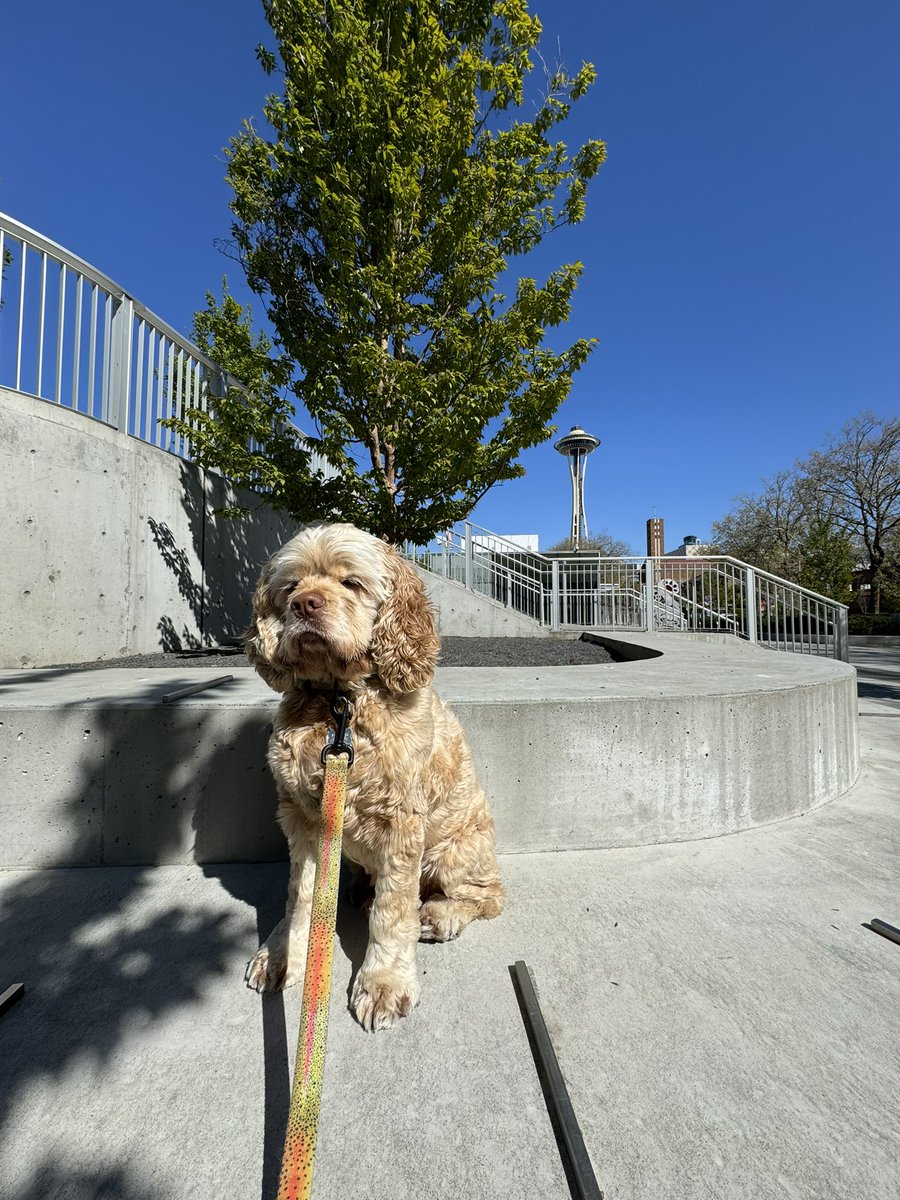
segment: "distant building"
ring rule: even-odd
[[[652,557],[661,557],[665,555],[664,543],[664,518],[654,517],[647,520],[647,556]]]
[[[501,551],[507,548],[511,544],[521,549],[535,553],[539,552],[539,534],[498,535],[494,536],[473,535],[472,542],[480,548]]]
[[[708,555],[714,552],[711,544],[705,543],[701,543],[695,535],[685,535],[683,543],[677,548],[667,552],[666,557],[699,557]]]

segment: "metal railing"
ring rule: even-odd
[[[847,606],[727,556],[606,558],[592,554],[545,555],[529,550],[467,522],[424,547],[406,546],[406,554],[422,566],[534,620],[552,631],[583,629],[655,632],[725,633],[774,649],[848,659]]]
[[[545,624],[549,618],[542,556],[526,550],[512,542],[467,522],[464,527],[451,529],[426,547],[405,546],[406,554],[427,569],[463,585],[469,590],[489,598]]]
[[[188,457],[184,436],[159,425],[164,417],[182,417],[190,407],[206,409],[208,396],[220,394],[225,386],[240,386],[203,352],[99,270],[61,246],[5,214],[0,215],[0,384],[82,413],[165,450]]]
[[[243,385],[194,345],[98,269],[44,236],[0,212],[0,386],[30,394],[102,422],[143,441],[184,458],[191,458],[186,436],[159,423],[166,418],[184,418],[190,408],[207,411],[209,402],[229,388],[244,390]],[[334,468],[315,454],[310,465],[329,476]],[[303,441],[303,433],[291,425],[287,431]],[[252,440],[250,450],[259,450],[259,444]]]

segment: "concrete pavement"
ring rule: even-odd
[[[610,1200],[887,1198],[900,1192],[900,948],[861,927],[873,915],[900,926],[897,862],[900,849],[900,672],[895,663],[866,659],[860,679],[861,775],[850,792],[806,816],[718,839],[627,849],[507,856],[503,863],[510,904],[501,919],[472,926],[457,944],[421,947],[422,1004],[392,1032],[365,1036],[346,1011],[348,987],[365,945],[360,914],[343,908],[336,950],[328,1065],[314,1196],[363,1200],[482,1200],[569,1196],[507,970],[517,957],[529,963],[600,1183]],[[0,873],[3,982],[24,979],[29,993],[0,1020],[1,1195],[7,1200],[179,1200],[201,1194],[227,1200],[274,1196],[300,999],[298,990],[263,1001],[240,983],[244,962],[280,911],[285,875],[283,865],[113,868]]]

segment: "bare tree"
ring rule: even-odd
[[[846,424],[838,438],[833,438],[824,450],[815,452],[797,466],[803,477],[803,487],[822,510],[831,510],[865,553],[865,570],[874,612],[880,612],[886,565],[900,525],[900,418],[883,419],[871,412],[864,412]]]
[[[809,499],[804,493],[794,472],[785,469],[764,482],[764,489],[758,496],[739,495],[732,511],[712,526],[713,542],[718,550],[786,578],[797,581],[801,570],[801,546],[806,528]]]
[[[588,553],[597,554],[603,557],[628,557],[633,555],[634,551],[626,542],[615,538],[604,529],[593,533],[589,532],[587,538],[580,540],[579,553]],[[572,551],[572,538],[566,538],[549,548],[549,552],[557,552]]]

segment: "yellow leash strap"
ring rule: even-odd
[[[345,707],[336,713],[334,704],[331,710],[338,720],[338,733],[322,755],[325,765],[322,810],[322,830],[318,846],[315,881],[296,1059],[277,1200],[310,1200],[312,1189],[313,1164],[323,1083],[340,865],[344,809],[348,772],[352,757],[347,728],[349,705],[344,697]]]

